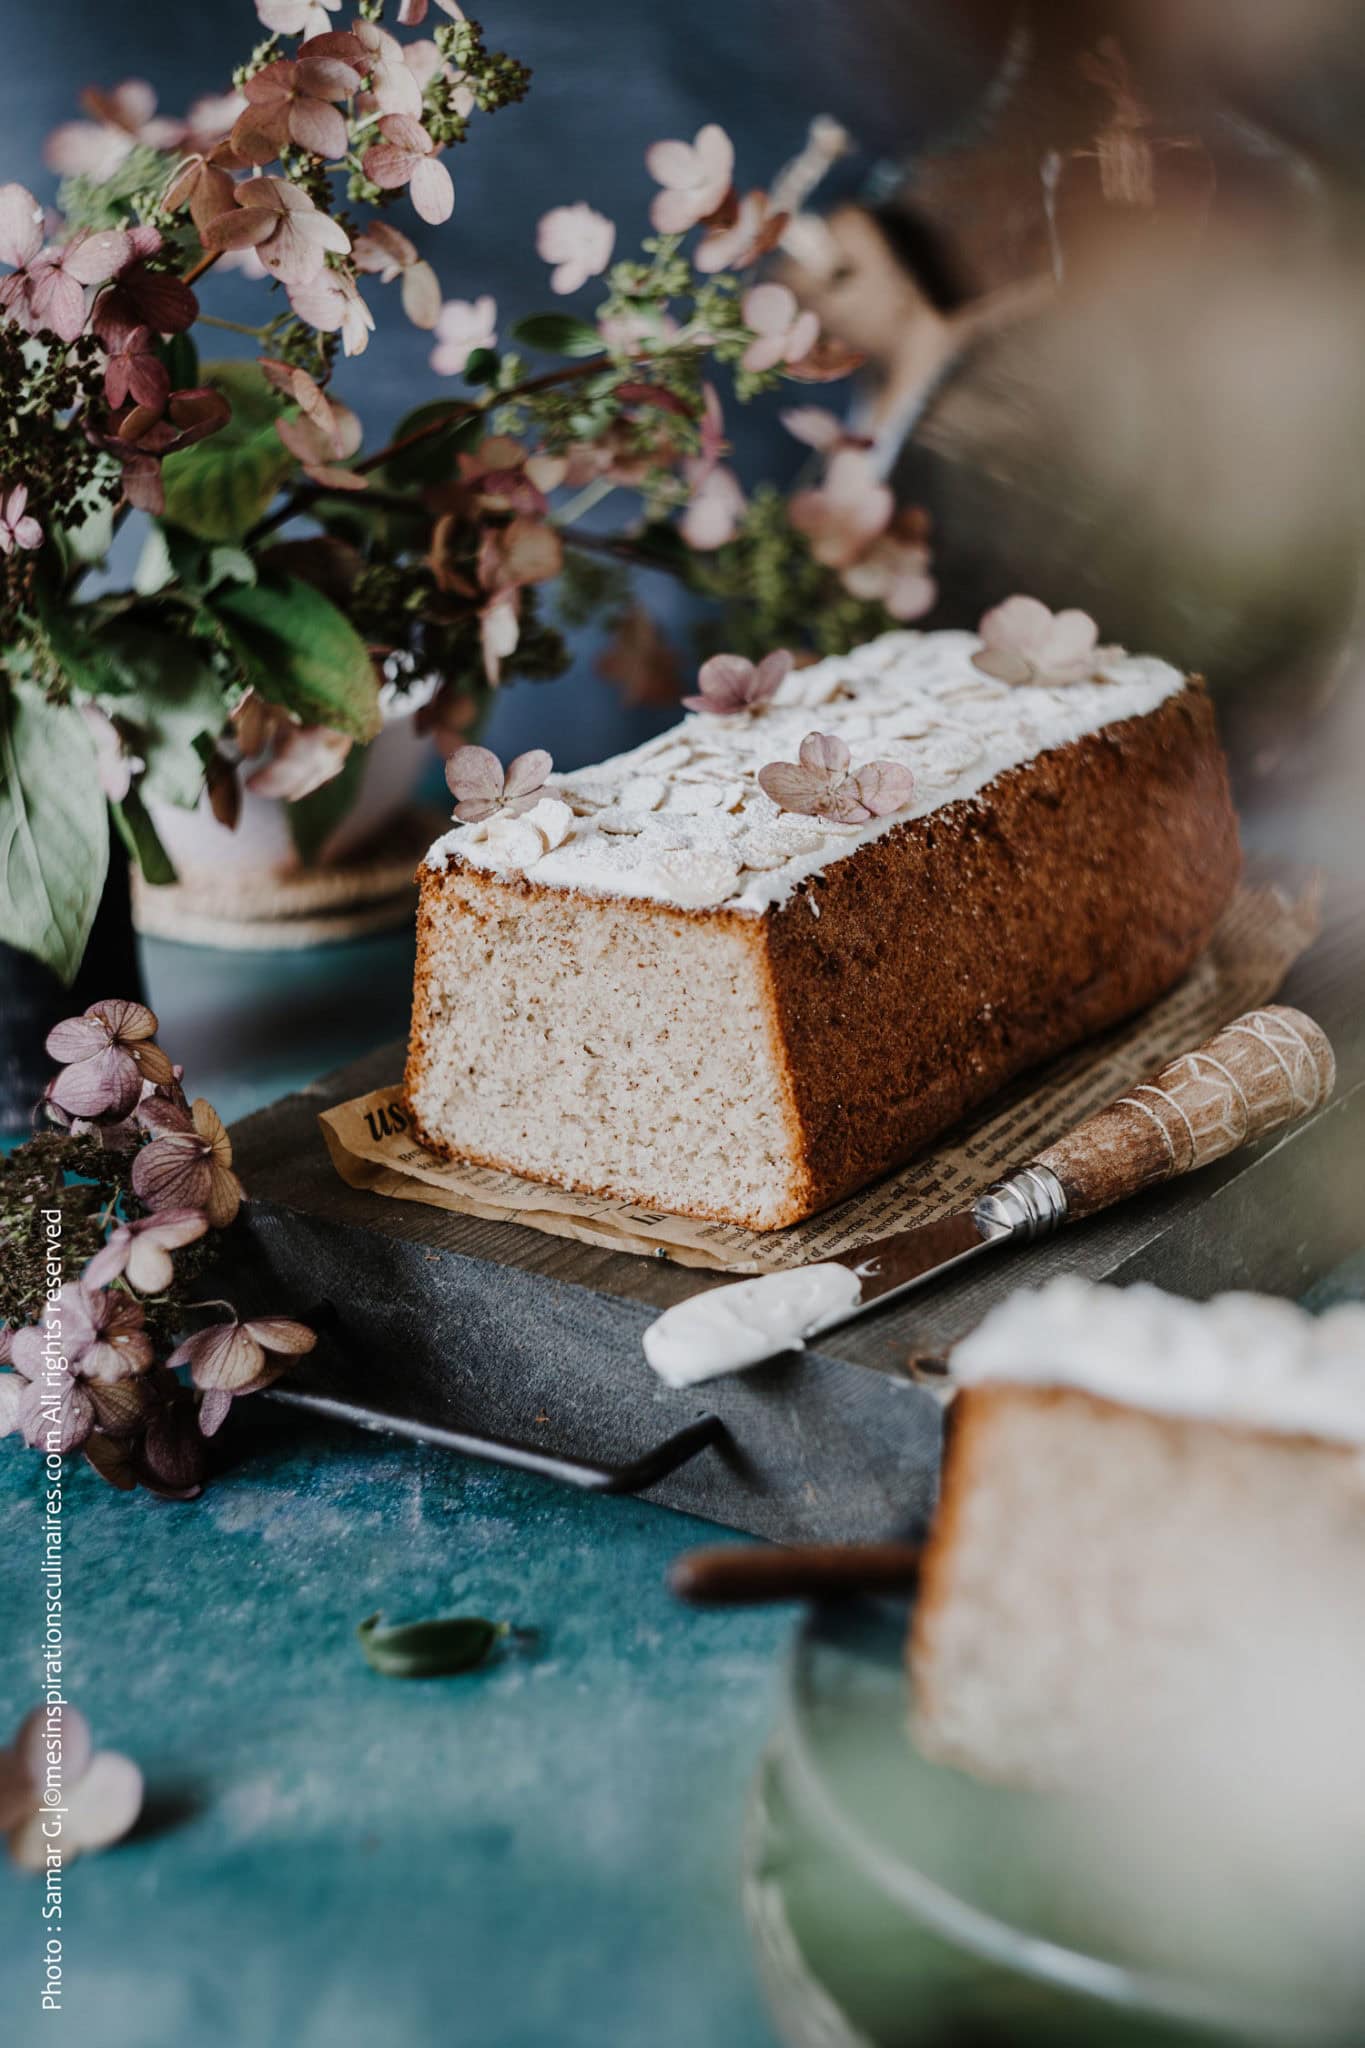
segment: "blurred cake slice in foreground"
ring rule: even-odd
[[[930,1756],[989,1777],[1053,1787],[1112,1777],[1158,1758],[1233,1741],[1253,1690],[1262,1695],[1284,1659],[1336,1668],[1341,1643],[1365,1644],[1365,1305],[1341,1305],[1316,1318],[1285,1301],[1237,1293],[1200,1305],[1147,1286],[1113,1289],[1067,1277],[1010,1297],[953,1352],[954,1420],[935,1530],[927,1552],[911,1638],[915,1739]]]

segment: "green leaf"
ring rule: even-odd
[[[518,322],[512,331],[514,339],[539,351],[576,357],[586,357],[605,353],[605,344],[596,328],[584,321],[569,315],[551,313],[531,316]]]
[[[133,577],[133,588],[141,596],[155,595],[175,580],[175,570],[170,554],[166,531],[154,520],[150,525],[135,567]]]
[[[155,885],[173,884],[179,877],[145,807],[138,787],[134,785],[122,802],[111,803],[110,808],[117,830],[130,855],[137,863],[146,881]]]
[[[0,940],[39,958],[69,987],[79,967],[102,892],[109,859],[108,812],[98,776],[94,745],[85,720],[74,706],[50,704],[39,695],[16,691],[0,695]]]
[[[506,1623],[496,1624],[480,1617],[437,1619],[382,1629],[378,1612],[360,1624],[357,1633],[367,1662],[381,1674],[405,1679],[453,1675],[469,1671],[484,1663],[496,1641],[509,1632]]]
[[[177,334],[160,338],[155,345],[156,352],[167,369],[173,391],[197,388],[201,382],[197,347],[188,331]]]
[[[363,773],[366,757],[363,748],[352,747],[339,773],[315,791],[287,805],[287,818],[294,845],[304,863],[312,863],[332,833],[353,807]]]
[[[102,485],[102,477],[83,491],[67,521],[58,531],[58,538],[69,563],[73,565],[89,566],[103,561],[113,541],[115,509],[98,485]]]
[[[284,706],[308,724],[324,724],[362,742],[374,737],[381,725],[378,684],[366,646],[342,612],[315,588],[293,577],[247,586],[225,586],[210,593],[207,602],[240,657],[249,680],[267,701]]]
[[[462,374],[465,382],[470,385],[481,386],[491,384],[497,378],[500,360],[496,351],[488,348],[480,348],[472,351],[468,357]]]
[[[153,522],[137,571],[135,586],[144,594],[153,594],[173,580],[192,595],[201,595],[224,582],[255,583],[257,571],[253,560],[240,546],[210,543],[185,529],[165,522]]]
[[[295,462],[278,438],[274,424],[283,407],[253,362],[224,362],[205,366],[204,382],[226,395],[232,407],[232,418],[215,434],[166,458],[162,466],[167,519],[205,540],[239,542],[267,509]]]
[[[155,628],[131,619],[112,620],[101,637],[109,658],[118,664],[126,694],[112,703],[115,711],[136,721],[140,732],[138,746],[147,763],[141,785],[151,796],[187,809],[197,802],[203,783],[203,768],[197,743],[204,736],[214,737],[222,730],[228,709],[225,681],[203,658],[189,635]]]
[[[485,432],[488,425],[482,413],[470,412],[465,402],[450,400],[435,400],[418,407],[399,422],[393,437],[396,442],[446,421],[448,425],[411,448],[401,449],[387,460],[383,469],[385,480],[399,487],[442,481],[452,473],[454,455],[461,447],[473,445]]]

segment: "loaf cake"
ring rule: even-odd
[[[1227,1744],[1255,1694],[1262,1704],[1280,1666],[1329,1669],[1341,1644],[1365,1645],[1365,1305],[1342,1305],[1317,1318],[1287,1302],[1237,1293],[1198,1305],[1144,1285],[1119,1290],[1065,1277],[1002,1302],[952,1354],[953,1416],[940,1501],[922,1569],[910,1644],[915,1740],[930,1756],[993,1778],[1057,1787],[1111,1780],[1162,1754],[1188,1756],[1194,1729],[1202,1746]]]
[[[1017,1073],[1147,1004],[1182,976],[1208,940],[1239,873],[1238,834],[1206,690],[1159,660],[1099,648],[1092,675],[1007,685],[973,665],[983,643],[973,634],[893,632],[852,653],[787,673],[770,702],[727,715],[703,709],[629,754],[551,780],[533,806],[457,826],[432,847],[422,867],[415,996],[405,1088],[417,1135],[434,1151],[656,1209],[770,1229],[800,1220],[901,1162]],[[813,732],[849,749],[854,764],[910,770],[912,792],[896,813],[850,820],[786,809],[759,785],[769,763],[794,763]]]

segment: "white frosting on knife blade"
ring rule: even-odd
[[[861,1282],[846,1266],[828,1262],[762,1276],[699,1293],[668,1310],[645,1331],[643,1342],[647,1362],[669,1385],[680,1388],[728,1373],[802,1346],[805,1339],[839,1321],[856,1307],[862,1294]]]

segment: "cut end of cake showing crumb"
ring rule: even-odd
[[[1330,1660],[1344,1632],[1359,1631],[1365,1565],[1365,1307],[1345,1306],[1316,1319],[1285,1302],[1241,1294],[1198,1305],[1143,1286],[1120,1291],[1068,1279],[1006,1301],[952,1354],[957,1393],[941,1501],[917,1603],[911,1649],[916,1741],[929,1755],[988,1777],[1052,1787],[1098,1781],[1230,1739],[1252,1689],[1263,1698],[1285,1658]]]
[[[739,1218],[756,1229],[779,1226],[802,1213],[808,1181],[771,1017],[765,955],[751,922],[701,923],[667,912],[535,890],[456,869],[428,894],[419,919],[419,976],[424,995],[410,1050],[406,1091],[421,1137],[439,1151],[448,1149],[445,1133],[458,1133],[459,1156],[565,1186],[650,1201],[672,1212]]]

